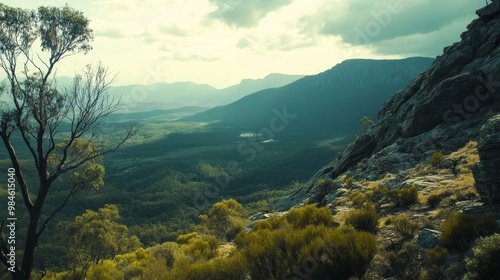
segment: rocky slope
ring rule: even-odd
[[[326,205],[346,196],[349,190],[344,178],[352,178],[357,182],[383,180],[384,187],[397,188],[413,183],[421,191],[425,191],[426,186],[433,186],[460,173],[457,169],[460,165],[457,158],[452,158],[451,154],[464,148],[471,141],[475,141],[480,161],[471,167],[479,194],[485,203],[496,203],[500,201],[500,29],[500,1],[495,1],[477,12],[478,18],[468,25],[467,30],[461,36],[461,41],[445,48],[443,54],[437,58],[428,70],[422,73],[405,88],[398,92],[385,103],[378,116],[378,121],[368,133],[361,136],[330,164],[326,166],[301,187],[282,199],[276,206],[277,211],[284,211],[297,206],[314,203]],[[419,180],[415,168],[424,169],[429,163],[431,156],[438,152],[445,154],[444,161],[452,175],[423,173],[425,178]],[[359,188],[361,183],[349,184]]]

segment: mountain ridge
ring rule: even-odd
[[[497,1],[476,12],[479,18],[467,26],[467,30],[461,36],[461,41],[445,48],[442,55],[437,57],[429,69],[423,72],[403,89],[388,99],[378,114],[378,121],[370,131],[356,139],[339,157],[316,173],[310,180],[281,200],[276,206],[277,210],[282,211],[305,204],[316,203],[323,205],[334,200],[340,187],[339,177],[345,176],[363,180],[381,179],[389,173],[400,175],[394,176],[385,184],[394,187],[401,184],[410,175],[404,172],[411,166],[428,163],[432,154],[439,152],[450,153],[462,148],[468,141],[479,140],[478,147],[481,162],[473,169],[478,191],[485,202],[500,201],[499,165],[500,151],[498,145],[500,138],[500,119],[497,115],[500,111],[500,101],[498,97],[500,90],[500,30],[500,2]],[[334,181],[332,187],[326,190],[315,184],[321,179]],[[363,171],[359,166],[367,166]]]
[[[236,124],[249,129],[260,129],[267,126],[275,111],[286,111],[297,116],[284,134],[290,134],[316,132],[323,130],[328,131],[343,130],[356,130],[359,119],[365,115],[375,115],[381,105],[393,92],[402,88],[405,84],[430,65],[433,59],[417,57],[398,60],[371,60],[367,59],[349,60],[338,64],[327,70],[316,75],[307,76],[283,87],[263,90],[256,92],[228,105],[217,107],[184,119],[191,121],[203,121]],[[343,121],[331,124],[329,118],[339,118]]]

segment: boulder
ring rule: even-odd
[[[490,204],[500,203],[500,114],[489,119],[480,131],[480,134],[478,142],[478,150],[480,161],[473,169],[473,173],[476,181],[476,187],[483,201]]]
[[[426,228],[425,228],[420,231],[420,232],[417,239],[417,244],[422,247],[427,249],[432,248],[438,245],[440,241],[439,238],[439,234],[440,236],[441,232],[434,230]]]

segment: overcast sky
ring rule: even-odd
[[[220,88],[239,83],[242,78],[261,78],[270,73],[303,74],[315,74],[330,68],[341,61],[352,58],[399,58],[413,56],[435,56],[441,54],[443,47],[457,41],[469,22],[476,17],[474,11],[486,4],[481,0],[381,0],[377,1],[361,0],[89,0],[85,1],[67,0],[1,0],[7,5],[33,9],[40,5],[49,6],[62,6],[66,3],[82,12],[90,19],[95,38],[92,51],[88,54],[69,57],[58,67],[58,75],[72,75],[87,64],[102,61],[119,75],[115,85],[187,81],[207,84]]]

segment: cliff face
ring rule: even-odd
[[[377,122],[370,132],[360,137],[353,143],[334,161],[321,170],[300,188],[282,199],[276,206],[277,210],[283,211],[296,206],[312,203],[327,204],[339,196],[342,184],[338,178],[344,175],[359,180],[379,180],[391,174],[385,186],[398,187],[409,179],[409,169],[418,165],[428,164],[432,154],[439,152],[446,154],[454,152],[465,146],[470,141],[477,141],[480,163],[473,167],[476,187],[483,200],[489,203],[500,202],[500,114],[500,45],[500,1],[495,1],[477,12],[478,18],[472,22],[461,36],[461,41],[445,48],[443,54],[436,59],[429,69],[422,73],[404,89],[398,92],[388,100],[380,111]],[[327,186],[317,183],[320,179],[334,181]]]

